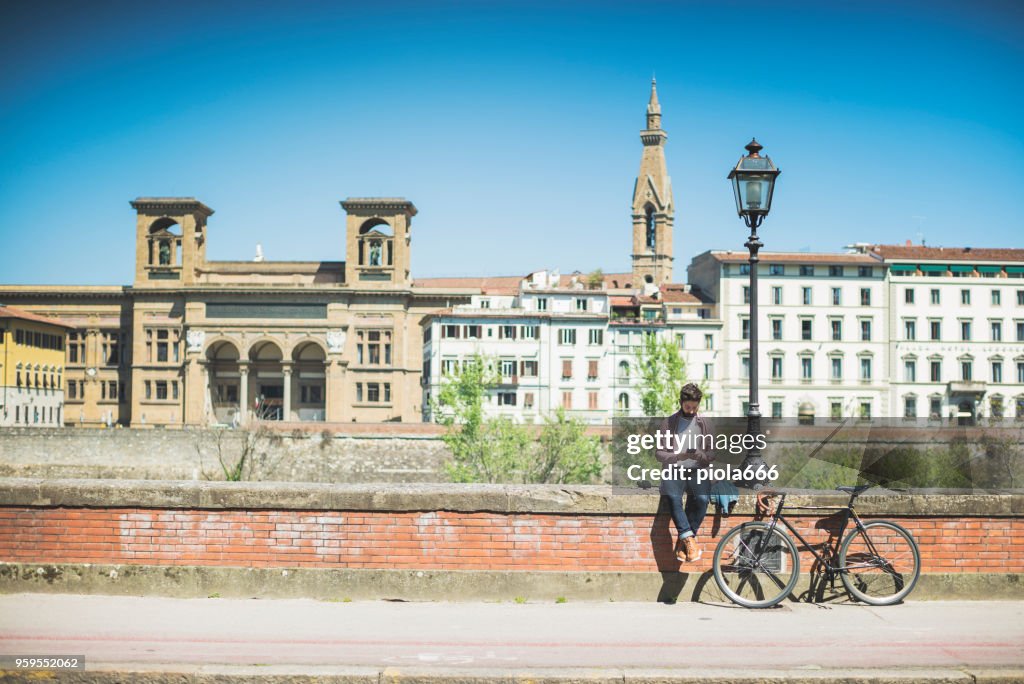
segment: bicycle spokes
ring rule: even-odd
[[[896,602],[909,592],[917,578],[920,570],[919,552],[909,533],[893,523],[878,521],[854,531],[844,543],[840,558],[844,583],[855,597],[869,603],[880,604]]]
[[[784,598],[791,590],[798,574],[798,562],[794,545],[780,530],[768,528],[757,523],[737,528],[724,538],[716,552],[718,556],[716,575],[722,589],[735,602],[753,607],[765,607],[773,605]]]

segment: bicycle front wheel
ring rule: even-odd
[[[773,528],[765,522],[748,522],[740,525],[729,532],[717,545],[713,559],[713,569],[716,582],[721,591],[734,603],[749,608],[767,608],[775,605],[791,594],[799,578],[799,556],[794,542],[779,527]]]
[[[865,524],[863,528],[852,531],[842,543],[839,559],[842,580],[850,594],[859,600],[872,605],[888,605],[899,602],[913,590],[920,573],[920,556],[918,546],[909,532],[897,524],[887,521],[874,521]]]

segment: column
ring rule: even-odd
[[[327,422],[342,422],[345,403],[344,398],[344,368],[341,360],[328,358],[325,364],[326,373],[325,388],[326,413],[325,417]]]
[[[240,378],[239,399],[238,416],[239,414],[239,425],[245,425],[248,421],[248,382],[249,368],[247,362],[239,361],[238,365]]]
[[[201,425],[206,423],[206,405],[209,397],[206,363],[193,354],[188,354],[184,379],[185,385],[183,394],[184,402],[184,422],[188,425]]]
[[[286,422],[291,420],[291,395],[292,373],[292,365],[288,362],[282,362],[283,384],[283,397],[282,420]]]

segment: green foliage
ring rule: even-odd
[[[527,482],[568,484],[569,483],[588,483],[600,476],[602,470],[600,440],[596,437],[588,437],[585,433],[585,426],[581,421],[568,417],[563,408],[559,407],[552,416],[546,418],[528,472]]]
[[[1011,489],[1024,478],[1024,452],[1019,441],[1012,436],[985,434],[975,444],[959,436],[945,444],[924,448],[909,446],[877,446],[866,443],[851,445],[829,445],[813,458],[807,458],[804,447],[789,447],[771,454],[770,461],[776,464],[782,477],[776,486],[800,489],[830,490],[839,485],[872,484],[900,489]]]
[[[432,411],[440,424],[450,427],[458,423],[467,437],[475,437],[483,422],[483,403],[489,389],[496,387],[501,378],[491,358],[480,354],[475,354],[463,364],[461,368],[441,384],[438,396],[432,400]]]
[[[687,381],[687,365],[677,344],[672,340],[649,333],[644,336],[643,343],[635,355],[634,365],[638,374],[638,387],[640,394],[641,406],[645,415],[652,416],[664,416],[675,412],[679,407],[679,391]],[[705,389],[703,380],[700,384],[702,391]]]
[[[601,289],[604,281],[604,275],[602,269],[598,268],[593,271],[586,276],[586,284],[589,289]]]
[[[507,417],[485,418],[483,405],[489,389],[494,388],[500,380],[492,360],[476,354],[460,370],[443,383],[431,408],[440,423],[450,428],[442,438],[455,458],[445,466],[452,481],[493,483],[510,482],[535,483],[586,483],[592,481],[602,473],[600,443],[596,437],[586,437],[582,422],[568,417],[562,408],[546,420],[539,438],[535,440],[528,429]]]

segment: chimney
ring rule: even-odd
[[[912,245],[912,241],[909,239],[908,238],[905,242],[905,246],[907,247],[911,247]]]

